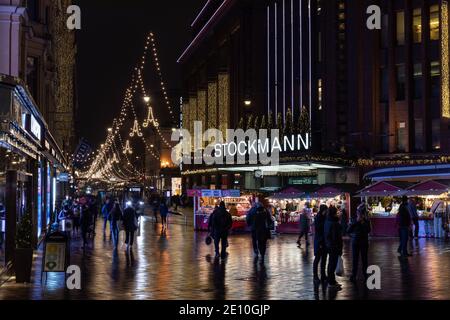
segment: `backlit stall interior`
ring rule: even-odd
[[[438,214],[445,212],[446,218],[448,218],[448,204],[450,203],[449,192],[450,180],[429,180],[413,185],[406,190],[406,195],[414,200],[419,218],[419,237],[424,237],[429,238],[437,235],[433,222],[434,218],[434,214]]]
[[[251,207],[253,200],[253,195],[241,195],[239,190],[196,190],[196,195],[194,200],[195,206],[195,221],[197,230],[207,230],[209,218],[218,204],[224,200],[227,211],[232,215],[233,223],[232,230],[236,231],[238,230],[246,230],[246,218],[247,212]]]

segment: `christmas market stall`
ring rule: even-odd
[[[372,236],[391,237],[398,236],[398,232],[396,222],[396,218],[401,201],[401,197],[407,193],[406,188],[412,184],[407,182],[389,181],[379,181],[361,190],[356,196],[366,201],[372,226]]]
[[[241,195],[240,190],[233,189],[229,190],[221,190],[205,189],[197,190],[188,190],[188,196],[193,197],[194,199],[194,226],[195,230],[206,231],[208,230],[208,224],[209,218],[220,201],[224,201],[227,209],[232,216],[233,222],[232,231],[243,231],[247,230],[246,219],[247,212],[251,207],[252,199],[252,195]]]
[[[433,237],[440,237],[444,236],[442,229],[442,223],[448,221],[448,214],[447,209],[449,201],[449,194],[450,180],[427,180],[413,185],[408,188],[406,194],[413,202],[416,207],[419,220],[419,237],[424,237],[428,238]]]
[[[279,192],[275,193],[267,198],[272,208],[272,213],[276,222],[276,231],[282,233],[299,233],[299,223],[300,215],[307,201],[306,198],[306,193],[294,187],[289,187]]]

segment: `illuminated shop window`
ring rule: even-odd
[[[439,32],[440,23],[439,20],[439,6],[437,5],[432,5],[430,8],[430,40],[439,40],[440,37]]]
[[[397,126],[397,151],[400,152],[406,152],[407,148],[407,132],[406,123],[404,122],[399,122]]]
[[[398,11],[396,15],[396,35],[397,45],[404,45],[405,43],[405,18],[404,11]]]
[[[422,10],[419,8],[413,10],[413,37],[414,43],[421,43],[422,41]]]

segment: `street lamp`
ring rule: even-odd
[[[150,101],[150,97],[148,96],[144,96],[144,98],[143,98],[146,103],[149,103]]]
[[[251,106],[252,102],[251,100],[245,100],[244,102],[245,106],[248,106],[246,107]]]
[[[112,128],[108,128],[107,130],[110,134],[112,132]]]

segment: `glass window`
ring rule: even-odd
[[[406,152],[407,148],[407,136],[406,123],[404,122],[399,122],[397,128],[397,151],[400,152]]]
[[[424,145],[423,126],[423,120],[421,119],[415,119],[415,151],[423,152],[424,150]]]
[[[441,123],[440,119],[433,119],[432,124],[432,148],[435,150],[439,150],[441,147],[440,139]]]
[[[396,66],[396,85],[397,91],[396,96],[397,100],[404,100],[405,98],[406,75],[405,72],[405,64],[401,64]]]
[[[418,64],[414,64],[413,84],[413,95],[414,99],[418,99],[422,98],[422,64],[420,63],[416,63]]]
[[[422,12],[420,8],[413,10],[413,39],[414,43],[421,43],[422,41]]]
[[[404,11],[398,11],[396,15],[396,35],[397,45],[404,45],[405,43],[405,18]]]
[[[432,5],[430,8],[430,40],[439,40],[440,36],[439,35],[439,23],[440,25],[439,16],[439,5]]]
[[[440,95],[440,62],[438,61],[432,61],[430,64],[430,68],[431,88],[431,96],[434,97],[439,97]]]
[[[26,79],[26,82],[29,90],[35,101],[39,101],[38,98],[38,59],[35,57],[27,57]]]
[[[389,97],[389,90],[388,81],[389,83],[388,69],[386,68],[381,68],[380,73],[380,101],[385,102],[387,102]]]
[[[37,21],[39,18],[39,0],[27,0],[26,2],[27,12],[31,20]]]

